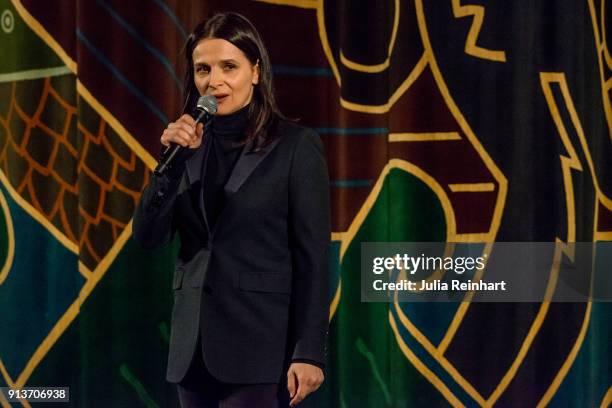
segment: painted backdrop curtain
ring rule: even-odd
[[[160,131],[180,113],[184,61],[180,53],[188,32],[198,21],[216,11],[231,10],[247,15],[261,32],[271,54],[278,98],[283,112],[318,130],[325,145],[331,180],[332,226],[329,360],[324,387],[304,405],[322,407],[492,406],[608,406],[612,399],[612,304],[603,302],[534,304],[446,303],[360,303],[360,242],[411,241],[483,242],[504,241],[586,242],[612,240],[612,65],[611,2],[602,0],[556,1],[387,0],[360,2],[346,0],[70,1],[0,0],[0,283],[0,385],[70,386],[72,406],[177,406],[175,388],[164,381],[172,299],[170,280],[178,243],[152,253],[141,250],[130,239],[132,212],[158,156]]]

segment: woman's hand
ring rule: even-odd
[[[189,114],[183,114],[178,120],[169,124],[162,134],[160,141],[165,146],[169,146],[170,143],[174,143],[184,147],[195,149],[201,145],[203,134],[203,124],[201,123],[196,124],[195,120]]]
[[[314,365],[306,363],[296,363],[291,363],[287,374],[288,384],[287,386],[291,400],[289,405],[292,407],[296,405],[304,399],[309,394],[318,389],[321,384],[323,383],[324,377],[323,371],[318,367]]]

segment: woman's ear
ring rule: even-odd
[[[253,74],[252,83],[253,85],[257,85],[259,82],[260,69],[259,64],[259,58],[256,63],[253,67]]]

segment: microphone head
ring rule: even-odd
[[[202,110],[206,111],[210,115],[215,115],[217,111],[217,100],[215,96],[211,95],[206,95],[200,97],[197,102],[196,106],[198,110]]]

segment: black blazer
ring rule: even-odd
[[[328,299],[329,286],[328,255],[330,231],[329,179],[321,140],[314,131],[290,122],[280,121],[276,130],[281,136],[261,151],[248,153],[250,145],[244,148],[224,188],[226,201],[213,230],[208,228],[201,187],[202,172],[211,143],[204,143],[176,174],[153,176],[143,192],[133,220],[133,238],[147,249],[168,244],[177,230],[181,244],[173,281],[174,305],[172,312],[167,381],[180,382],[186,374],[195,351],[199,331],[202,337],[202,351],[207,368],[218,380],[234,383],[279,383],[290,360],[303,359],[324,363],[329,308]]]

